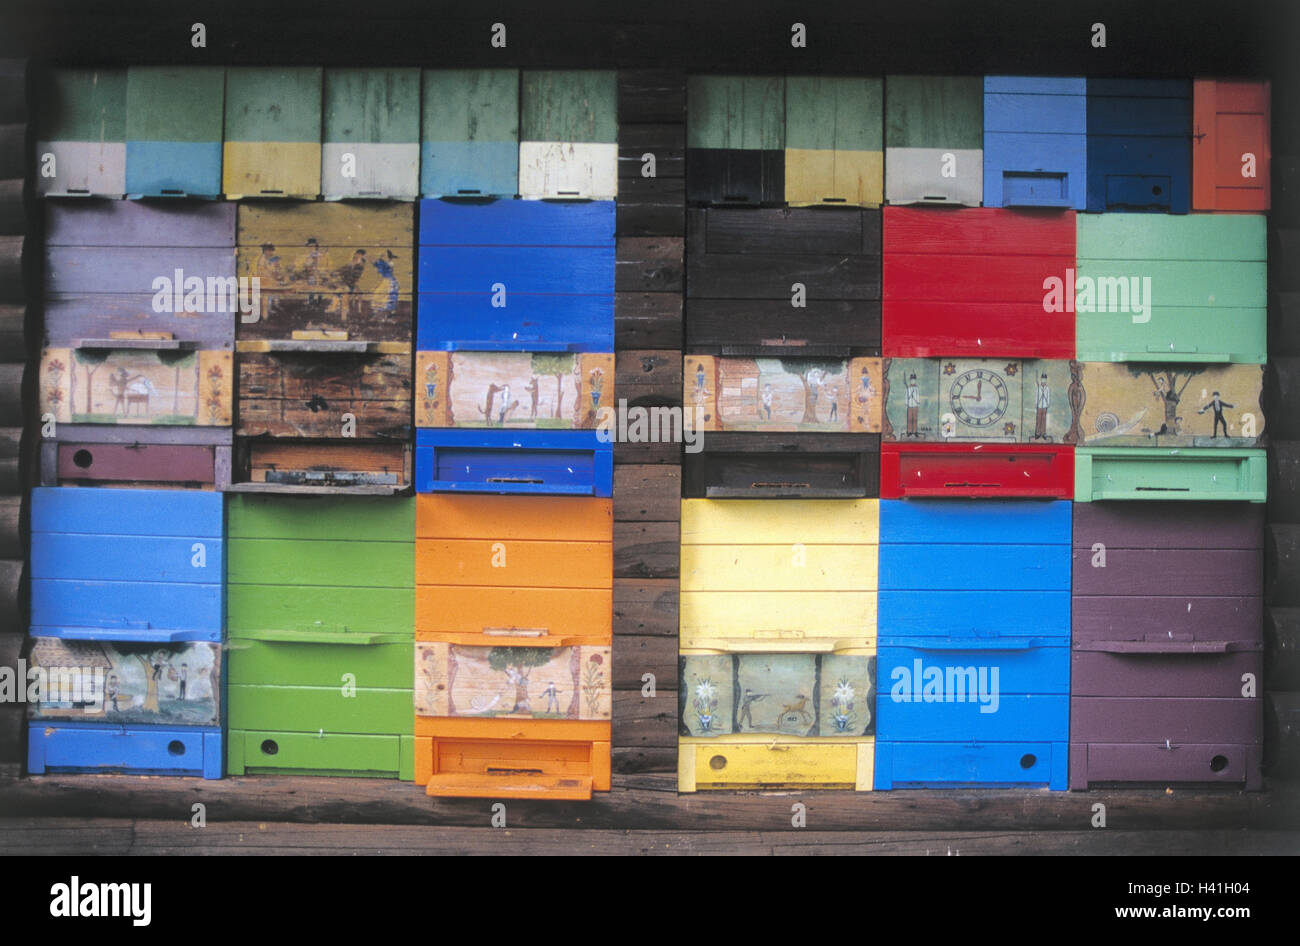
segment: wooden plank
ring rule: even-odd
[[[615,386],[620,399],[626,399],[629,406],[651,407],[662,406],[682,406],[682,357],[680,352],[648,350],[624,350],[616,353]]]
[[[1106,804],[1108,818],[1132,831],[1204,830],[1208,823],[1225,832],[1248,830],[1300,830],[1300,790],[1283,782],[1271,782],[1269,792],[1247,793],[1206,790],[1100,790],[1078,793],[994,789],[888,792],[815,792],[802,795],[811,821],[821,832],[860,831],[865,823],[878,830],[1046,832],[1053,836],[1074,824],[1089,825],[1096,802]],[[376,780],[295,776],[229,778],[210,781],[164,777],[149,780],[56,775],[33,779],[0,779],[0,798],[8,817],[81,818],[88,817],[147,818],[199,800],[231,822],[348,823],[363,809],[370,825],[484,826],[483,803],[427,797],[418,787]],[[790,799],[783,794],[732,792],[678,797],[675,775],[620,775],[607,795],[597,794],[587,802],[517,801],[509,807],[513,828],[557,828],[571,844],[586,832],[599,829],[674,830],[790,830]],[[1092,837],[1114,834],[1081,827]],[[186,823],[182,827],[190,836],[201,835]],[[654,702],[676,697],[662,692]]]
[[[1268,523],[1265,533],[1265,597],[1267,602],[1275,606],[1291,606],[1300,605],[1300,525]]]
[[[635,636],[652,635],[675,639],[678,632],[679,591],[677,579],[614,579],[614,636],[630,635]]]
[[[623,522],[650,521],[677,522],[681,513],[681,472],[679,467],[656,464],[624,464],[614,470],[614,520]]]
[[[622,292],[661,292],[682,293],[684,286],[684,242],[682,238],[646,237],[622,237],[617,240],[615,279],[615,290]]]
[[[933,831],[819,831],[813,840],[791,831],[701,831],[684,826],[679,830],[589,830],[577,834],[564,828],[494,830],[478,826],[463,827],[332,824],[302,826],[268,821],[211,822],[211,832],[198,832],[172,821],[48,818],[7,818],[0,826],[0,853],[19,854],[38,849],[51,855],[124,854],[163,856],[222,853],[301,856],[386,853],[412,856],[469,855],[711,855],[754,856],[831,854],[852,855],[1128,855],[1169,856],[1287,854],[1293,851],[1298,832],[1274,830],[1213,830],[1093,832],[1063,830],[1041,833],[969,830],[937,834]]]
[[[643,697],[640,690],[615,690],[614,695],[614,713],[612,721],[612,746],[638,748],[646,747],[667,748],[677,746],[677,693],[663,686],[656,688],[655,698]],[[671,678],[662,682],[670,685]]]
[[[618,73],[618,112],[621,136],[626,128],[636,128],[636,123],[684,123],[686,103],[686,79],[683,71],[674,69],[620,69]]]
[[[878,211],[848,209],[824,210],[762,208],[752,209],[709,208],[690,210],[688,215],[694,228],[691,235],[699,234],[699,242],[691,247],[692,252],[715,254],[752,253],[827,255],[880,255],[881,216]]]
[[[675,578],[680,572],[679,526],[677,522],[616,522],[614,529],[614,578],[652,579]]]
[[[656,349],[678,349],[682,348],[683,300],[679,292],[617,292],[615,296],[615,350]]]
[[[236,433],[243,436],[342,438],[345,413],[355,416],[355,435],[358,439],[409,437],[411,402],[411,356],[385,355],[339,356],[323,359],[309,355],[242,353],[239,358],[239,422]]]
[[[660,178],[675,179],[685,179],[685,125],[679,122],[672,124],[619,124],[619,153],[620,201],[624,199],[623,184],[627,180]],[[653,175],[646,176],[651,166],[645,160],[646,153],[654,156]]]
[[[642,678],[648,673],[653,675],[656,691],[659,685],[672,685],[677,678],[678,653],[676,639],[659,635],[645,635],[639,636],[615,635],[613,645],[613,685],[616,690],[632,690],[641,691],[649,682]]]
[[[1106,504],[1074,505],[1073,510],[1073,544],[1075,549],[1091,551],[1093,544],[1100,542],[1107,547],[1164,551],[1171,549],[1231,549],[1258,550],[1263,543],[1264,509],[1254,505],[1245,507],[1238,503],[1199,503],[1183,507],[1177,517],[1172,517],[1162,503],[1129,502],[1117,507]]]
[[[686,187],[682,178],[635,178],[621,180],[617,202],[617,228],[619,236],[674,236],[683,234],[685,229]]]

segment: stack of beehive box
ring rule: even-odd
[[[528,72],[459,74],[449,77],[467,98],[443,133],[460,131],[451,147],[442,140],[429,146],[438,195],[491,197],[489,203],[425,199],[421,205],[416,418],[416,780],[430,795],[578,798],[609,789],[613,554],[612,445],[595,429],[614,398],[615,206],[617,181],[616,86],[614,73]],[[518,201],[503,145],[518,140]],[[518,84],[517,125],[508,94],[497,100],[484,92]],[[477,140],[480,113],[491,140]]]
[[[235,273],[234,207],[181,201],[158,206],[98,200],[72,203],[46,201],[46,321],[39,396],[42,416],[41,487],[32,494],[31,664],[43,672],[41,700],[29,708],[28,770],[119,770],[220,776],[223,758],[225,529],[219,488],[229,477],[234,311],[217,302]],[[52,75],[38,134],[41,191],[48,197],[123,197],[128,181],[145,194],[172,185],[151,123],[162,103],[154,70],[71,70]],[[202,183],[176,184],[176,192],[204,192]],[[204,137],[197,125],[183,136]]]
[[[702,439],[683,459],[679,783],[681,790],[787,786],[871,788],[874,747],[879,421],[879,327],[880,323],[881,81],[825,78],[692,77],[688,90],[688,209],[684,407]]]

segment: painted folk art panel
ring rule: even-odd
[[[416,679],[415,706],[417,715],[444,717],[505,717],[523,719],[610,720],[612,702],[611,649],[607,646],[526,647],[509,646],[487,647],[434,642],[416,644]]]
[[[1128,446],[1253,447],[1263,438],[1265,420],[1261,407],[1264,365],[1149,364],[1131,363],[1083,363],[1081,381],[1084,394],[1081,413],[1082,444],[1105,446]]]
[[[604,407],[613,407],[614,357],[612,353],[438,351],[417,353],[417,427],[497,427],[535,429],[595,429]]]
[[[40,405],[42,413],[52,413],[59,423],[153,425],[230,426],[232,422],[232,354],[227,351],[181,351],[133,349],[46,348],[41,363]]]
[[[1069,362],[1056,360],[956,359],[883,359],[885,413],[882,422],[884,441],[1072,443],[1076,440],[1070,396],[1071,370]]]
[[[696,737],[756,733],[816,737],[855,737],[873,734],[875,717],[875,657],[863,655],[757,654],[753,655],[689,655],[680,657],[681,699],[681,735]]]
[[[881,360],[872,358],[750,357],[726,357],[687,355],[684,362],[684,400],[688,416],[703,430],[813,431],[878,432],[881,428]]]
[[[295,332],[333,332],[341,339],[399,343],[409,347],[412,327],[413,245],[413,205],[361,206],[333,203],[270,207],[241,205],[239,214],[237,275],[259,278],[261,313],[256,320],[239,319],[238,334],[243,350],[253,339],[291,339]]]
[[[216,725],[220,724],[221,646],[207,643],[168,644],[85,641],[37,638],[29,658],[30,666],[41,669],[43,681],[40,701],[29,708],[30,718],[98,723],[189,725]]]

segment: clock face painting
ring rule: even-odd
[[[1070,375],[1069,362],[1062,360],[1029,360],[936,358],[932,359],[883,359],[882,366],[885,410],[881,428],[885,441],[958,442],[1062,443],[1070,431],[1073,414],[1069,397]]]
[[[949,399],[952,411],[962,423],[976,427],[986,427],[993,424],[1006,414],[1009,403],[1009,394],[1006,382],[998,372],[985,368],[979,368],[961,373],[953,382],[949,391]]]

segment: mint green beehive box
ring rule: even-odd
[[[1088,300],[1076,292],[1076,357],[1078,361],[1167,361],[1210,363],[1265,363],[1266,357],[1267,313],[1266,217],[1259,215],[1078,214],[1076,286],[1092,285],[1091,312]],[[1137,286],[1143,311],[1138,311],[1131,292]]]

